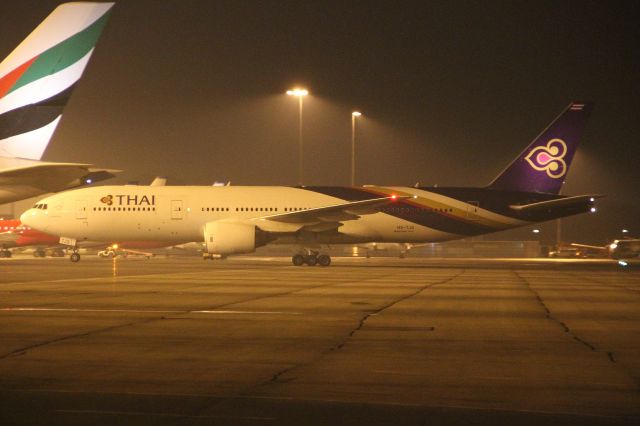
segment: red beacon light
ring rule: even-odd
[[[395,201],[397,199],[397,195],[393,194],[392,196],[391,194],[391,199]]]

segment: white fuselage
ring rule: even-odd
[[[361,215],[357,220],[343,220],[335,233],[305,233],[302,228],[299,233],[294,226],[277,228],[265,217],[346,203],[343,199],[300,188],[259,186],[230,186],[220,187],[198,186],[172,186],[156,187],[127,185],[84,188],[53,195],[40,201],[47,209],[30,209],[22,216],[22,220],[40,231],[80,241],[93,240],[113,242],[124,241],[163,241],[177,243],[202,240],[206,223],[221,221],[253,222],[257,227],[275,234],[275,243],[307,243],[400,242],[420,242],[441,241],[459,238],[464,235],[432,229],[379,211]],[[410,194],[420,203],[450,209],[448,214],[469,217],[472,206],[477,220],[494,224],[500,230],[524,224],[524,222],[479,209],[464,202],[416,188],[400,187],[385,187],[384,191],[388,193]]]

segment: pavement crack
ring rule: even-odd
[[[281,375],[282,376],[291,370],[296,367],[295,365],[279,371],[274,374],[267,382],[268,383],[275,383],[273,382],[285,383],[290,381],[294,379],[280,380]]]
[[[0,355],[0,360],[6,359],[12,357],[25,355],[28,351],[45,346],[76,338],[86,337],[91,335],[114,330],[117,329],[141,324],[161,319],[164,318],[149,318],[139,321],[130,322],[88,331],[86,332],[69,335],[47,340],[42,342],[35,343]]]
[[[456,274],[443,280],[430,283],[420,287],[414,291],[398,298],[384,305],[379,308],[368,313],[361,317],[355,327],[350,330],[343,341],[331,347],[327,350],[319,355],[320,358],[332,352],[342,349],[355,334],[365,326],[367,320],[373,316],[378,315],[403,301],[413,297],[428,289],[438,285],[446,284],[463,274],[466,270],[464,269]],[[304,365],[308,365],[316,360],[313,360],[309,362],[296,364],[276,372],[270,379],[262,384],[275,383],[285,383],[294,379],[282,380],[281,377],[287,373]]]
[[[372,316],[378,315],[403,301],[413,297],[428,289],[438,285],[445,284],[455,279],[464,273],[465,269],[450,277],[443,280],[427,284],[418,288],[417,290],[409,294],[403,296],[375,310],[368,313],[361,318],[355,328],[354,328],[349,332],[344,341],[329,349],[329,351],[333,351],[342,349],[356,333],[362,329],[368,319]]]
[[[613,363],[617,363],[613,354],[614,353],[601,350],[591,343],[577,335],[564,321],[560,320],[554,316],[549,308],[540,295],[531,285],[527,279],[514,270],[513,272],[520,281],[535,297],[545,312],[545,317],[559,325],[563,330],[566,333],[574,340],[594,352],[602,352],[607,354],[607,359]]]
[[[250,297],[245,299],[207,307],[202,307],[201,310],[210,310],[224,308],[249,302],[283,296],[291,295],[321,288],[354,283],[361,283],[397,275],[396,274],[390,273],[377,276],[364,280],[347,279],[335,281],[328,284],[322,284],[298,288],[294,290]]]

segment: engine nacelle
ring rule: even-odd
[[[250,253],[256,250],[256,235],[258,231],[256,226],[249,224],[226,222],[210,222],[205,225],[204,236],[207,252],[210,254],[223,255],[246,253]]]

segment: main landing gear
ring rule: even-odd
[[[0,249],[0,258],[10,258],[12,257],[12,253],[10,250],[6,249]]]
[[[292,258],[293,265],[297,266],[301,266],[304,264],[311,266],[319,265],[325,267],[331,265],[331,257],[326,254],[320,254],[316,251],[309,251],[308,252],[295,254]]]
[[[33,257],[44,257],[48,256],[53,257],[64,257],[65,255],[64,251],[60,249],[48,249],[46,250],[41,248],[37,248],[33,253]]]

